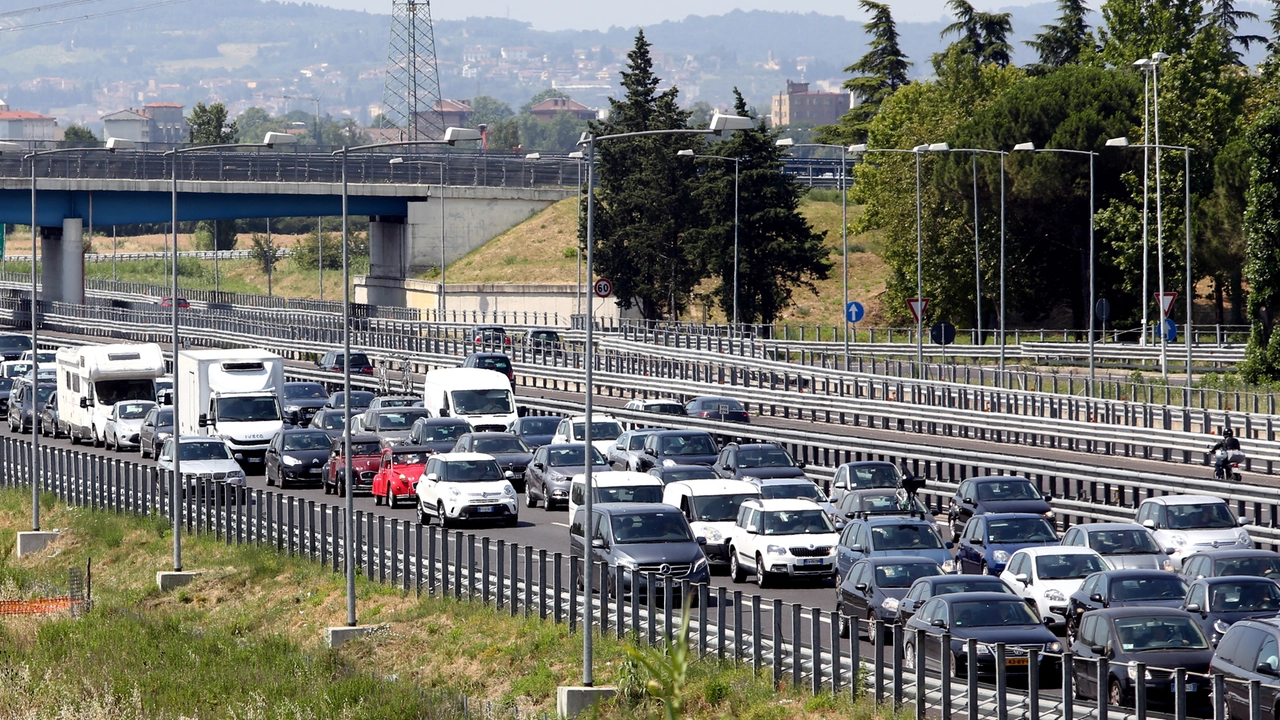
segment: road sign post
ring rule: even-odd
[[[945,349],[946,345],[954,343],[956,330],[952,324],[945,321],[941,321],[931,326],[930,331],[931,341],[936,344],[941,345],[943,349],[942,361],[945,365]]]
[[[1106,333],[1106,324],[1109,320],[1111,309],[1110,303],[1105,297],[1098,300],[1095,306],[1095,313],[1097,317],[1102,323],[1102,339],[1105,343]]]

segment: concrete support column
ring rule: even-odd
[[[407,277],[407,228],[405,216],[372,216],[369,223],[370,277],[383,279],[402,280]],[[374,305],[404,305],[405,299],[403,290],[395,290],[393,284],[380,285],[375,291],[371,286],[367,302]]]
[[[77,304],[83,304],[85,296],[84,289],[84,252],[83,221],[79,218],[67,218],[63,220],[61,250],[62,260],[60,298],[61,302]]]
[[[61,301],[63,277],[62,228],[42,226],[40,230],[40,277],[42,289],[41,298],[44,302]]]

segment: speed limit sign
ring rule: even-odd
[[[602,278],[595,280],[594,291],[597,296],[601,298],[607,298],[612,294],[613,288],[611,281],[607,279]]]

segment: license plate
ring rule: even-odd
[[[826,559],[822,558],[812,558],[808,559],[799,559],[797,563],[804,566],[821,565],[826,564]]]
[[[1197,683],[1186,683],[1186,692],[1197,692]]]
[[[1006,659],[1006,666],[1028,666],[1028,657],[1010,657]]]
[[[250,463],[261,463],[265,460],[263,458],[251,457],[246,460]]]
[[[308,474],[314,475],[318,475],[322,472],[320,468],[311,468],[309,469],[308,470]]]
[[[477,508],[477,512],[482,513],[491,513],[495,510],[493,506],[482,506]]]

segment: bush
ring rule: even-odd
[[[227,220],[211,221],[205,220],[196,223],[194,234],[194,243],[197,250],[208,251],[215,249],[214,238],[215,228],[217,235],[217,250],[225,251],[234,249],[237,241],[237,222],[233,220]]]
[[[304,236],[294,247],[293,259],[298,267],[313,270],[320,268],[320,254],[315,231]],[[323,235],[323,267],[327,270],[340,270],[342,266],[342,256],[341,233],[326,231]],[[369,253],[367,233],[350,233],[350,254],[353,259],[367,257]]]

